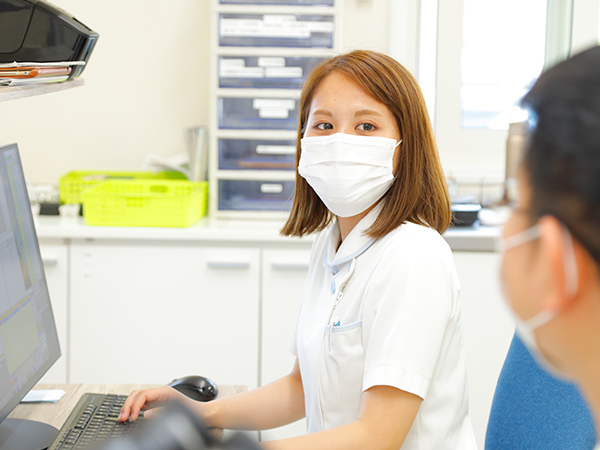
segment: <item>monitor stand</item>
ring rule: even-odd
[[[9,419],[3,421],[0,425],[0,450],[42,450],[48,448],[54,441],[58,435],[59,431],[51,425],[37,421],[22,419]]]

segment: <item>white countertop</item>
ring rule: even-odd
[[[307,247],[312,243],[312,236],[300,239],[279,236],[283,221],[264,220],[231,220],[204,218],[188,228],[129,227],[87,226],[83,217],[45,216],[35,216],[35,223],[39,240],[63,240],[67,239],[90,240],[162,241],[231,242],[249,244],[278,244],[297,245]],[[443,235],[454,251],[494,251],[501,228],[484,226],[450,228]]]

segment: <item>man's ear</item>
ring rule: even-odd
[[[548,296],[544,297],[544,308],[557,311],[563,311],[571,305],[577,297],[580,276],[577,264],[577,260],[574,256],[574,241],[570,233],[564,231],[564,227],[558,219],[548,215],[539,219],[538,224],[540,232],[540,247],[542,256],[541,263],[545,265],[552,287]]]

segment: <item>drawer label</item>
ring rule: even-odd
[[[265,183],[261,184],[260,189],[261,193],[274,194],[281,194],[283,191],[283,185],[278,183]]]
[[[290,110],[295,109],[296,102],[292,99],[260,99],[256,98],[258,99],[253,99],[253,109],[268,108],[284,108]]]
[[[221,37],[238,37],[242,36],[259,37],[309,39],[312,33],[333,33],[334,29],[333,21],[328,20],[324,21],[309,21],[297,20],[296,16],[292,15],[287,15],[265,14],[262,19],[247,17],[249,18],[220,18],[220,33]]]
[[[286,38],[310,38],[311,34],[311,27],[309,22],[298,22],[294,20],[272,20],[265,15],[265,20],[241,19],[221,19],[220,24],[220,35],[223,37],[238,37],[242,36],[261,37],[268,37],[275,38],[279,37]]]
[[[295,109],[295,100],[287,99],[253,99],[253,108],[258,110],[260,118],[271,119],[288,119],[290,115],[290,111]]]
[[[221,59],[219,65],[219,76],[222,78],[265,78],[265,69],[262,67],[246,67],[244,59],[234,58],[228,59]]]
[[[286,63],[285,62],[285,58],[283,57],[259,57],[258,60],[258,66],[265,67],[285,67]]]
[[[260,67],[245,67],[235,66],[227,67],[221,66],[219,72],[219,76],[222,78],[264,78],[265,74],[264,69]]]
[[[265,74],[267,78],[301,78],[303,75],[303,71],[302,67],[265,67]]]
[[[275,107],[262,107],[258,109],[259,114],[259,118],[270,119],[289,119],[289,111],[287,108]]]
[[[257,145],[255,149],[257,154],[272,154],[287,155],[291,155],[295,154],[296,148],[292,145]]]

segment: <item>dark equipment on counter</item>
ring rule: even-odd
[[[212,400],[217,397],[218,393],[217,385],[210,379],[200,376],[189,376],[177,379],[169,383],[170,386],[187,396],[195,400],[205,402]]]
[[[472,226],[478,219],[478,215],[481,210],[481,205],[474,203],[452,203],[451,206],[452,215],[453,217],[452,226]]]
[[[87,62],[98,39],[99,35],[65,11],[52,5],[44,0],[0,0],[0,63],[25,62],[54,62],[83,61]],[[73,66],[69,78],[74,78],[80,75],[86,65]]]

